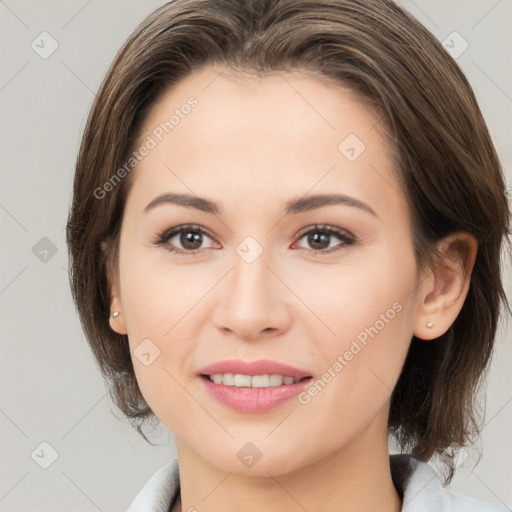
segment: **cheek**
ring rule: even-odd
[[[135,255],[126,259],[124,271],[121,276],[123,309],[127,319],[128,334],[151,336],[164,339],[170,336],[174,330],[182,328],[194,313],[197,304],[200,300],[214,285],[216,281],[215,276],[211,272],[201,269],[200,271],[192,265],[188,266],[173,265],[162,251],[155,259],[152,254],[142,252],[139,258]],[[185,320],[182,324],[181,318]]]
[[[302,284],[302,292],[308,304],[318,317],[305,324],[304,328],[309,329],[307,338],[315,341],[309,348],[312,361],[320,358],[323,364],[321,381],[317,387],[323,396],[318,402],[319,409],[326,410],[338,407],[342,401],[349,408],[358,408],[362,401],[374,412],[388,399],[398,378],[412,337],[414,308],[416,300],[416,265],[412,252],[397,258],[391,252],[387,258],[360,260],[349,266],[337,268],[335,272],[316,280],[316,288],[306,291],[311,284],[311,276],[304,276]],[[331,390],[324,393],[324,385]]]
[[[329,351],[342,349],[348,341],[357,338],[363,343],[367,339],[378,334],[380,338],[386,338],[385,333],[397,335],[401,331],[403,338],[412,322],[410,321],[412,314],[408,305],[413,303],[417,284],[415,259],[412,254],[395,256],[392,252],[382,255],[371,254],[361,257],[356,257],[341,264],[300,272],[291,272],[287,279],[294,283],[294,291],[309,308],[304,311],[307,322],[314,329],[310,333],[311,339],[318,338],[322,332],[324,341],[319,346],[329,347]]]
[[[201,300],[215,284],[218,280],[212,272],[198,272],[193,265],[187,266],[172,265],[163,252],[150,251],[131,252],[127,250],[120,262],[121,295],[134,371],[141,393],[157,417],[166,419],[166,423],[171,429],[175,427],[175,421],[180,421],[170,411],[173,403],[180,403],[179,411],[193,409],[194,405],[184,388],[188,385],[183,370],[188,367],[191,356],[197,351],[196,341],[204,319]]]

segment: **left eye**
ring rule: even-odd
[[[312,249],[305,248],[307,251],[315,253],[330,253],[342,249],[343,246],[352,245],[355,241],[355,237],[342,229],[331,226],[316,226],[310,228],[299,237],[299,241],[305,238],[308,244],[314,248]],[[333,248],[329,248],[330,242],[333,237],[337,238],[341,243],[336,244]]]

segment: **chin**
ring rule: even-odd
[[[263,435],[259,438],[244,435],[245,440],[240,442],[239,438],[229,440],[229,445],[221,444],[217,441],[204,447],[206,449],[200,455],[212,465],[222,471],[248,476],[269,478],[269,473],[273,476],[283,475],[300,469],[311,462],[304,459],[303,447],[299,451],[296,444],[287,446],[282,443],[272,443]],[[220,449],[212,450],[211,445],[217,445]]]

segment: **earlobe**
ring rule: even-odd
[[[119,297],[116,292],[116,294],[112,296],[111,301],[110,312],[110,316],[109,321],[111,329],[119,334],[127,334],[126,324],[124,315],[123,315],[121,302]]]
[[[119,311],[115,311],[110,315],[110,319],[109,321],[111,329],[115,332],[123,335],[127,334],[126,325],[123,315]]]
[[[432,340],[444,334],[450,327],[460,313],[469,290],[471,275],[475,261],[478,247],[476,239],[468,233],[460,232],[453,234],[438,242],[437,247],[442,258],[421,282],[418,296],[417,311],[414,323],[414,335],[418,338],[425,340]]]
[[[116,277],[111,265],[111,261],[107,257],[105,268],[108,285],[108,290],[111,300],[110,304],[109,321],[110,326],[113,331],[119,334],[127,334],[126,324],[124,316]],[[101,241],[101,248],[104,254],[105,253],[108,245],[107,241]]]

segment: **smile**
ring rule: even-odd
[[[202,368],[197,374],[201,384],[208,393],[212,397],[222,405],[240,412],[261,413],[279,406],[297,395],[307,387],[312,377],[310,373],[285,364],[269,360],[248,361],[236,360],[225,360]]]
[[[290,385],[303,379],[295,379],[294,377],[277,374],[250,375],[227,373],[223,374],[217,373],[219,374],[207,375],[209,379],[216,384],[227,386],[257,388],[265,388],[286,385]]]

